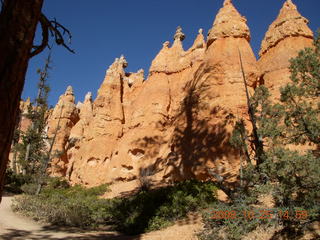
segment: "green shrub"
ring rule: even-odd
[[[51,223],[55,225],[72,226],[85,228],[94,227],[105,222],[109,218],[108,213],[106,210],[108,205],[108,200],[99,199],[98,196],[104,193],[107,189],[107,185],[102,185],[98,187],[87,189],[81,186],[77,185],[73,187],[65,188],[54,188],[49,184],[44,188],[42,193],[36,196],[28,195],[23,195],[15,199],[12,210],[21,212],[38,220]]]
[[[39,196],[31,195],[23,195],[16,198],[13,206],[13,210],[21,212],[38,220],[57,225],[81,227],[82,228],[95,228],[104,225],[115,225],[118,230],[130,234],[137,234],[160,229],[169,225],[175,220],[186,216],[189,211],[195,211],[207,207],[211,203],[215,201],[215,194],[216,188],[213,183],[207,182],[204,183],[193,180],[179,183],[173,186],[146,191],[141,191],[136,195],[126,198],[104,199],[100,199],[99,195],[103,194],[107,189],[106,185],[88,189],[78,185],[71,187],[61,187],[61,184],[47,184]]]
[[[70,187],[69,183],[65,179],[58,177],[49,177],[49,178],[46,183],[47,189],[52,189],[63,188],[65,189]]]
[[[128,234],[136,234],[160,229],[169,225],[176,220],[185,217],[188,212],[198,210],[206,207],[211,203],[215,201],[215,194],[216,188],[214,184],[210,182],[205,182],[205,183],[194,180],[184,181],[173,186],[147,191],[142,191],[136,195],[123,200],[114,200],[114,210],[113,214],[119,230]]]
[[[263,215],[259,214],[259,209],[252,208],[248,208],[248,205],[241,203],[233,203],[232,205],[219,202],[211,205],[210,208],[203,211],[204,231],[199,234],[199,238],[202,240],[241,240],[247,234],[253,231],[258,227],[261,227],[265,229],[269,228],[277,223],[278,219],[274,218],[270,219],[261,219],[258,217]],[[214,214],[213,210],[221,212],[228,212],[233,211],[236,213],[236,217],[233,219],[229,216],[219,219],[213,219]],[[244,212],[255,211],[255,218],[245,217]]]
[[[21,186],[22,193],[23,192],[27,194],[32,195],[34,195],[35,194],[38,187],[38,184],[34,183],[28,183]]]
[[[14,173],[11,169],[7,169],[6,171],[5,182],[5,186],[4,186],[6,191],[14,193],[21,193],[24,191],[20,188],[24,185],[30,183],[32,178],[30,175],[26,175],[18,174]]]

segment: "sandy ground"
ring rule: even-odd
[[[79,232],[79,230],[71,229],[63,229],[51,226],[42,225],[22,216],[13,213],[10,206],[13,197],[9,196],[4,196],[0,205],[0,239],[7,240],[33,240],[37,239],[56,240],[60,239],[71,240],[93,239],[122,240],[196,240],[195,234],[203,228],[201,218],[196,215],[190,215],[188,218],[178,222],[175,225],[165,229],[137,236],[124,236],[116,232]]]

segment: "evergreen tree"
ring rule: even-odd
[[[19,106],[20,99],[23,88],[29,59],[40,53],[48,46],[50,36],[55,40],[56,44],[62,46],[74,54],[74,51],[65,43],[71,43],[71,32],[55,20],[49,20],[41,11],[43,0],[1,0],[0,25],[0,49],[2,61],[0,63],[0,100],[1,104],[0,111],[0,203],[4,184],[5,172],[7,168],[8,158],[12,142]],[[34,46],[33,42],[37,27],[38,21],[41,25],[42,35],[42,40],[40,46]]]
[[[22,92],[29,59],[33,44],[33,41],[36,30],[37,24],[40,18],[41,11],[43,0],[34,1],[28,0],[5,0],[1,6],[0,19],[0,50],[1,54],[0,71],[0,100],[1,104],[0,111],[0,202],[4,182],[5,170],[6,172],[8,158],[11,146],[19,105],[20,97]]]
[[[271,239],[302,239],[305,229],[309,229],[315,237],[319,235],[311,229],[312,224],[320,220],[320,72],[320,37],[315,39],[313,48],[307,48],[299,52],[298,56],[290,61],[291,82],[281,89],[281,99],[276,103],[270,100],[271,95],[265,86],[260,86],[255,89],[254,95],[250,98],[247,90],[247,100],[250,123],[250,131],[243,119],[237,121],[230,139],[230,143],[239,150],[241,164],[242,158],[246,160],[244,166],[240,165],[240,185],[231,190],[229,204],[218,203],[212,207],[222,214],[212,217],[212,213],[204,215],[206,229],[200,237],[205,240],[214,239],[229,239],[240,240],[248,233],[253,231],[258,227],[267,229],[274,225],[282,225],[281,230],[276,232]],[[261,214],[260,204],[261,196],[266,194],[273,197],[274,203],[274,209],[270,211],[270,218]],[[244,84],[247,89],[244,71],[242,68]],[[220,237],[222,229],[224,237]],[[249,218],[248,212],[252,213]]]
[[[263,143],[262,162],[258,165],[251,156],[257,156],[256,150],[249,140],[254,138],[253,134],[248,134],[243,121],[239,121],[236,125],[230,142],[245,154],[247,162],[242,179],[246,183],[241,190],[251,202],[256,201],[258,196],[264,191],[273,194],[277,206],[292,209],[299,207],[313,210],[313,216],[319,216],[320,190],[320,120],[320,42],[318,37],[314,43],[314,48],[308,48],[300,52],[297,57],[291,60],[291,82],[281,89],[281,101],[277,103],[272,103],[268,89],[263,86],[258,87],[249,102],[256,124],[258,137]],[[253,149],[253,154],[248,153],[247,149]]]
[[[47,80],[49,76],[48,72],[50,69],[51,57],[50,53],[46,60],[44,68],[42,70],[38,69],[38,73],[40,76],[38,86],[38,93],[36,98],[33,104],[29,108],[26,117],[30,119],[32,123],[26,132],[22,134],[21,141],[15,148],[18,152],[18,161],[21,166],[23,170],[23,174],[31,176],[32,181],[34,185],[33,187],[34,189],[30,191],[35,193],[35,185],[40,183],[43,179],[45,171],[43,168],[47,166],[48,158],[48,140],[45,131],[48,108],[47,100],[50,89],[47,83]]]
[[[320,142],[320,121],[319,117],[320,113],[320,39],[319,37],[315,40],[313,49],[309,48],[300,52],[297,58],[291,60],[291,67],[290,65],[292,83],[281,89],[281,101],[285,109],[285,123],[287,130],[287,137],[290,143],[298,144],[299,143],[312,143],[319,146]]]

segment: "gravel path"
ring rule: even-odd
[[[165,229],[137,236],[124,236],[116,232],[79,232],[78,230],[70,229],[63,229],[50,226],[42,225],[27,218],[13,213],[10,207],[13,197],[9,196],[4,196],[0,205],[0,239],[5,240],[62,240],[60,239],[69,240],[93,240],[97,239],[116,240],[196,240],[195,233],[202,229],[201,217],[200,219],[198,215],[190,215],[188,219],[179,221],[174,225]]]
[[[70,240],[74,239],[78,240],[83,239],[113,239],[117,240],[132,239],[138,239],[133,237],[131,238],[121,236],[115,232],[92,232],[80,233],[76,230],[62,230],[62,229],[50,226],[42,225],[27,218],[22,216],[18,215],[11,210],[11,202],[13,197],[4,196],[0,205],[0,239],[7,240],[16,240],[39,239],[46,240],[66,239]]]

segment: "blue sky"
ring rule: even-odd
[[[43,11],[49,19],[55,18],[72,32],[72,48],[76,50],[76,54],[71,54],[62,47],[54,46],[52,53],[53,62],[49,80],[51,90],[49,98],[49,105],[55,105],[59,97],[65,90],[68,85],[72,85],[77,101],[82,101],[85,95],[89,91],[93,92],[94,97],[103,80],[108,66],[112,64],[115,58],[123,54],[126,58],[129,64],[127,71],[134,72],[142,68],[147,72],[152,61],[162,47],[162,43],[168,40],[172,42],[173,36],[178,25],[182,26],[183,31],[186,35],[183,48],[188,49],[192,44],[198,32],[198,28],[203,28],[205,35],[211,27],[217,13],[223,4],[223,0],[94,0],[45,0]],[[251,31],[251,45],[257,56],[261,42],[268,27],[275,19],[285,0],[233,0],[234,4],[240,13],[246,17]],[[37,92],[36,87],[38,76],[35,71],[44,64],[44,60],[48,54],[47,50],[32,59],[29,64],[23,95],[24,99],[29,96],[33,99]],[[320,6],[320,0],[293,0],[301,14],[310,20],[309,27],[315,32],[320,26],[319,10]],[[37,40],[42,33],[38,32]]]

